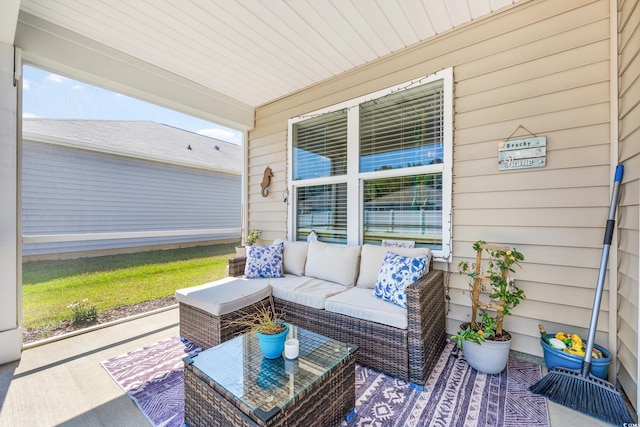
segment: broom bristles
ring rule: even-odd
[[[530,391],[543,396],[554,402],[610,423],[619,425],[635,422],[629,412],[622,395],[612,384],[590,374],[585,377],[580,372],[560,367],[550,368],[548,374],[535,384],[530,387]]]

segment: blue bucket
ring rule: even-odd
[[[562,367],[579,371],[581,370],[584,358],[579,356],[566,353],[563,351],[552,347],[540,339],[540,343],[543,349],[545,364],[548,369],[555,367]],[[591,363],[591,368],[590,372],[595,376],[602,379],[606,379],[608,375],[608,371],[611,360],[611,354],[604,347],[594,344],[594,347],[601,351],[604,357],[600,358],[592,358]],[[554,337],[556,334],[549,334],[548,337]]]

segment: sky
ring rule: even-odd
[[[89,119],[98,120],[149,120],[240,145],[242,141],[243,133],[226,127],[133,98],[29,66],[23,66],[23,118]]]

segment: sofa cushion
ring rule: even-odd
[[[337,283],[306,276],[300,277],[286,274],[284,278],[273,279],[270,281],[273,291],[273,296],[279,299],[317,309],[324,309],[326,299],[341,292],[345,291],[345,287]]]
[[[283,274],[283,243],[279,243],[267,246],[247,246],[247,258],[245,266],[245,276],[248,278],[270,278],[281,277]]]
[[[395,305],[373,297],[370,289],[354,287],[327,299],[325,306],[326,311],[333,312],[402,329],[407,329],[408,322],[407,317],[407,310]]]
[[[357,286],[359,287],[373,289],[376,284],[379,272],[386,254],[389,252],[411,257],[418,257],[426,254],[429,258],[425,272],[428,272],[428,268],[432,251],[428,248],[414,248],[388,247],[369,244],[362,245],[360,265],[360,270],[358,275]]]
[[[304,270],[307,256],[308,242],[288,241],[280,239],[276,239],[273,244],[284,242],[283,259],[284,274],[285,273],[293,274],[297,276],[302,276],[305,274]]]
[[[406,295],[406,288],[417,280],[423,275],[429,258],[425,255],[418,257],[407,257],[389,252],[385,257],[379,273],[378,278],[373,294],[377,298],[390,302],[404,308],[407,308]]]
[[[232,277],[227,277],[217,281],[193,287],[181,289],[176,291],[175,295],[178,302],[188,304],[217,316],[226,314],[241,309],[257,302],[269,296],[271,287],[266,279],[260,280]]]
[[[360,246],[348,246],[328,244],[318,241],[313,241],[309,243],[306,265],[305,268],[305,275],[328,281],[335,282],[347,286],[351,286],[355,283],[358,270],[358,264],[360,252]]]

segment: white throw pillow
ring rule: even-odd
[[[305,267],[309,243],[298,241],[288,241],[280,239],[274,240],[274,244],[280,243],[284,243],[283,258],[283,262],[284,272],[298,276],[303,276],[305,273]]]
[[[267,246],[247,246],[247,258],[245,266],[245,276],[248,278],[274,278],[283,276],[283,243],[280,243]]]
[[[360,269],[357,282],[357,287],[373,289],[377,281],[379,272],[386,254],[390,252],[409,257],[417,257],[426,255],[428,258],[427,267],[424,273],[428,272],[431,254],[430,248],[416,248],[386,247],[369,244],[364,244],[361,253]]]
[[[389,252],[384,259],[373,294],[377,298],[393,303],[403,308],[407,308],[406,293],[406,288],[422,277],[427,266],[428,256],[414,257],[407,257]]]
[[[318,241],[314,241],[309,243],[307,258],[304,275],[338,283],[347,286],[352,286],[355,282],[358,269],[358,263],[360,252],[360,246],[347,246],[328,244]]]

